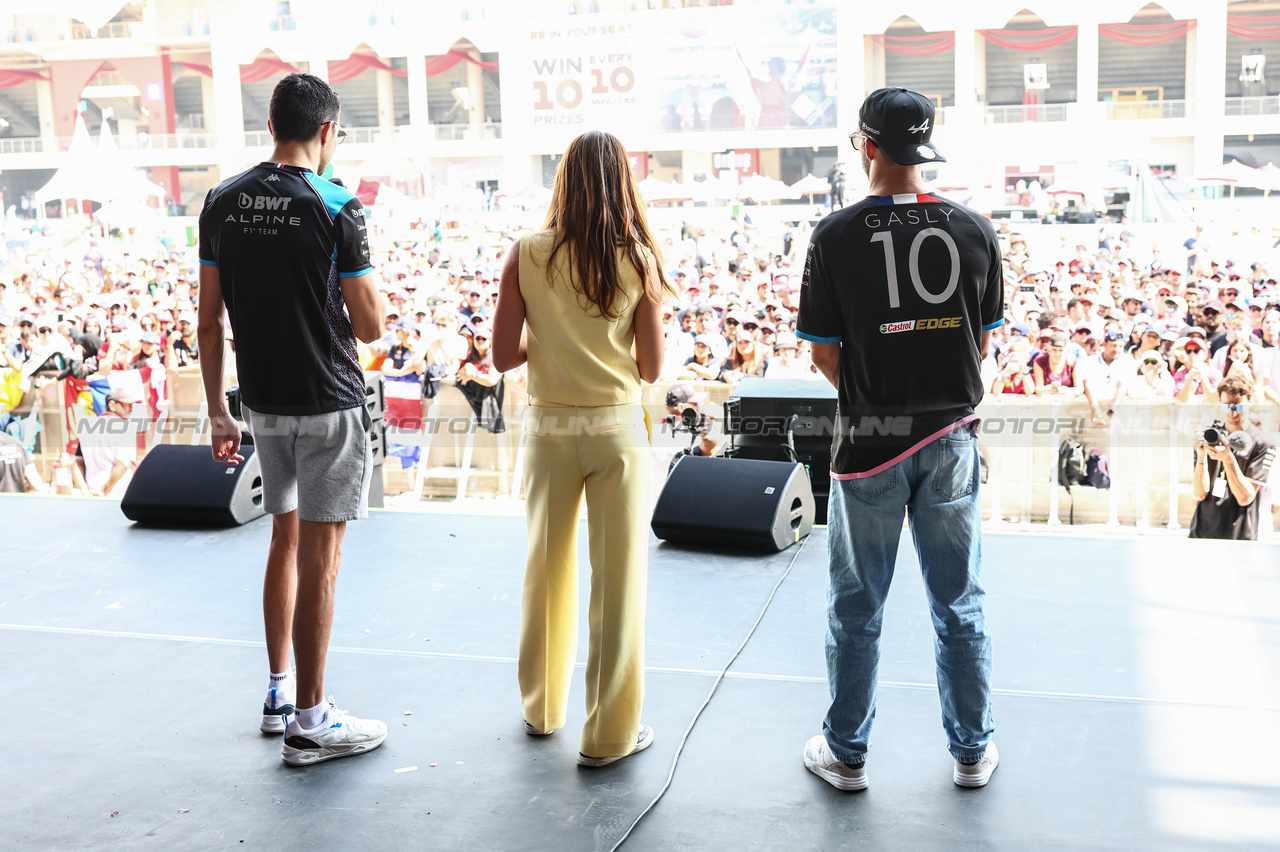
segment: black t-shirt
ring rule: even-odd
[[[1003,325],[1003,281],[1000,250],[994,228],[982,215],[946,200],[926,195],[870,196],[823,219],[813,231],[802,284],[796,335],[817,343],[841,343],[837,427],[832,449],[832,473],[840,478],[861,478],[908,456],[920,446],[971,419],[982,397],[980,333]]]
[[[199,358],[198,347],[198,339],[193,336],[190,340],[180,337],[173,343],[173,349],[177,363],[173,366],[188,366],[197,363]]]
[[[25,469],[32,462],[32,458],[21,442],[11,436],[0,433],[0,493],[25,493],[26,489]]]
[[[1222,464],[1211,458],[1206,462],[1211,491],[1197,505],[1191,521],[1189,537],[1240,540],[1257,540],[1262,502],[1259,495],[1249,506],[1241,507],[1230,490]],[[1243,430],[1254,438],[1254,447],[1246,458],[1237,455],[1237,462],[1246,478],[1265,484],[1269,478],[1271,466],[1276,456],[1276,446],[1265,438],[1257,427],[1250,425]]]
[[[263,162],[210,191],[200,217],[200,263],[218,267],[222,292],[235,336],[238,374],[243,402],[255,412],[283,415],[311,415],[355,408],[365,403],[365,384],[357,358],[355,336],[345,310],[340,280],[371,272],[363,208],[352,192],[321,178],[307,168]]]

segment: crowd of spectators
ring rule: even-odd
[[[1090,405],[1095,424],[1106,424],[1123,400],[1159,398],[1216,402],[1216,388],[1226,375],[1248,379],[1260,404],[1280,403],[1280,289],[1264,261],[1233,257],[1230,243],[1211,246],[1199,228],[1179,246],[1158,246],[1139,255],[1125,226],[1100,225],[1097,240],[1058,257],[1034,257],[1025,239],[1003,222],[998,230],[1005,259],[1006,324],[995,332],[993,350],[984,367],[989,393],[1079,397]],[[59,378],[87,379],[138,368],[174,370],[198,363],[194,310],[200,296],[195,248],[163,238],[141,241],[106,233],[92,224],[72,250],[37,249],[39,231],[12,233],[40,225],[26,220],[8,224],[10,253],[0,272],[0,432],[25,391]],[[755,225],[749,216],[726,216],[714,228],[685,223],[655,228],[674,293],[663,307],[666,341],[662,382],[703,381],[734,383],[751,376],[822,380],[810,361],[808,343],[794,335],[810,223]],[[381,277],[387,304],[384,339],[359,349],[363,366],[433,397],[443,382],[457,384],[485,429],[501,431],[505,385],[523,389],[521,371],[502,375],[491,364],[489,323],[498,295],[500,262],[522,229],[491,230],[442,222],[382,223],[370,216],[374,268]]]
[[[1212,248],[1200,226],[1186,239],[1177,258],[1157,245],[1143,258],[1132,248],[1132,235],[1122,225],[1100,227],[1097,246],[1078,245],[1070,258],[1034,258],[1024,238],[1004,228],[1000,237],[1005,259],[1007,323],[995,333],[992,357],[984,364],[990,393],[1083,398],[1090,407],[1093,423],[1106,426],[1122,401],[1161,398],[1181,403],[1217,403],[1217,386],[1227,376],[1237,376],[1252,386],[1257,403],[1280,404],[1280,287],[1264,261],[1234,258],[1227,244]]]

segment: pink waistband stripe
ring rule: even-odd
[[[883,471],[909,457],[926,445],[940,438],[961,427],[979,419],[978,414],[973,414],[954,423],[942,429],[923,439],[896,457],[868,471],[845,474],[841,474],[831,471],[831,478],[836,480],[843,481],[855,480],[870,477]]]

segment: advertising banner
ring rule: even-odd
[[[797,7],[717,7],[547,18],[528,21],[522,61],[528,82],[526,114],[530,116],[529,136],[536,142],[561,145],[585,129],[604,129],[626,138],[636,134],[832,127],[836,120],[836,13],[833,6]]]

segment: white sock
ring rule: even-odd
[[[287,669],[285,672],[279,673],[270,673],[268,689],[274,688],[279,689],[283,686],[285,681],[291,676]]]
[[[312,730],[326,723],[329,706],[327,702],[323,702],[311,708],[297,708],[295,720],[301,729]]]

